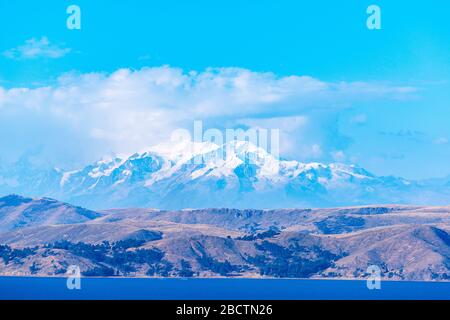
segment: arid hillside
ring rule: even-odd
[[[378,265],[385,279],[408,280],[450,280],[450,207],[423,207],[388,205],[326,209],[295,209],[261,210],[215,209],[165,211],[150,209],[121,209],[95,212],[50,199],[32,199],[13,195],[0,199],[0,275],[41,276],[63,276],[70,265],[78,265],[84,276],[220,277],[329,278],[366,278],[368,265]]]

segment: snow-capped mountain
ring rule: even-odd
[[[45,196],[59,199],[94,209],[117,207],[149,207],[169,209],[219,207],[250,208],[318,207],[357,205],[381,203],[416,204],[448,204],[450,189],[393,177],[378,177],[357,166],[340,164],[303,163],[295,161],[279,160],[261,148],[244,141],[236,141],[219,146],[212,143],[183,142],[172,145],[159,145],[137,153],[105,158],[78,170],[67,172],[55,169],[44,171],[35,170],[23,160],[14,168],[0,171],[0,190],[1,194],[18,193],[33,196]]]

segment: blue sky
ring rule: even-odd
[[[200,119],[215,127],[240,126],[258,123],[275,127],[290,121],[282,140],[284,156],[306,161],[339,161],[358,164],[377,174],[392,174],[412,178],[440,177],[450,174],[448,162],[450,155],[450,30],[448,1],[383,1],[379,0],[317,1],[140,1],[136,0],[120,1],[12,1],[0,0],[0,133],[5,138],[0,144],[1,158],[15,157],[37,145],[48,151],[43,153],[54,165],[68,166],[91,160],[108,151],[119,152],[153,143],[151,136],[160,139],[176,127],[190,127],[193,120]],[[366,27],[366,8],[371,4],[378,4],[382,11],[382,30],[369,31]],[[65,9],[72,4],[80,5],[82,15],[82,30],[67,30]],[[242,78],[246,87],[217,88],[217,80],[233,83]],[[268,86],[277,92],[276,101],[269,101]],[[31,56],[22,56],[24,49],[40,49]],[[113,90],[116,95],[104,97],[107,90]],[[60,149],[68,149],[63,155],[55,156]],[[116,86],[133,88],[118,92]]]

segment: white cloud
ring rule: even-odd
[[[367,120],[367,115],[363,114],[359,114],[354,116],[350,119],[351,124],[362,125],[366,123],[368,119]]]
[[[317,144],[313,144],[311,147],[311,153],[313,157],[320,157],[322,154],[322,150],[321,146]]]
[[[443,145],[444,145],[449,143],[449,139],[445,137],[440,137],[434,140],[434,144]]]
[[[335,151],[331,153],[333,159],[338,162],[343,162],[346,158],[345,153],[341,150],[337,150],[339,151]]]
[[[415,90],[411,88],[386,84],[356,83],[332,83],[305,76],[278,77],[272,73],[260,73],[238,68],[207,69],[203,72],[184,72],[180,69],[165,66],[156,68],[145,68],[137,71],[122,69],[110,74],[94,73],[77,75],[69,74],[60,77],[54,85],[48,87],[0,89],[0,134],[14,136],[16,143],[0,142],[1,153],[39,143],[51,149],[53,157],[64,148],[66,157],[98,157],[107,151],[132,152],[169,138],[172,131],[178,128],[192,128],[193,120],[203,120],[206,126],[219,128],[241,126],[279,128],[282,134],[281,149],[287,153],[299,153],[318,158],[325,150],[313,131],[321,130],[320,124],[311,122],[308,114],[313,110],[339,110],[366,99],[405,99]]]
[[[70,48],[66,48],[61,45],[57,45],[50,43],[47,37],[41,37],[40,39],[32,38],[33,39],[26,40],[24,44],[6,51],[3,53],[5,57],[13,59],[24,59],[47,58],[60,58],[68,54],[71,50]]]
[[[293,116],[262,118],[239,119],[230,125],[237,124],[249,128],[272,130],[271,129],[280,129],[280,141],[279,150],[281,154],[290,157],[296,157],[300,153],[303,155],[307,154],[317,156],[318,152],[310,152],[313,148],[308,148],[308,150],[304,150],[304,145],[299,149],[298,143],[303,132],[307,127],[309,123],[309,118],[304,115],[293,115]]]

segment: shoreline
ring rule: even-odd
[[[176,277],[145,277],[141,276],[129,277],[120,276],[106,277],[87,277],[81,276],[81,279],[113,280],[112,279],[122,280],[126,279],[133,280],[181,280],[183,281],[190,280],[252,280],[256,281],[260,280],[285,281],[283,280],[292,281],[359,281],[363,282],[369,279],[355,278],[285,278],[263,277],[256,278],[242,277],[192,277],[188,278]],[[70,277],[70,275],[66,276],[27,276],[5,275],[0,275],[0,280],[3,279],[66,279]],[[450,280],[447,281],[443,280],[405,280],[381,279],[381,282],[400,283],[450,283]]]

